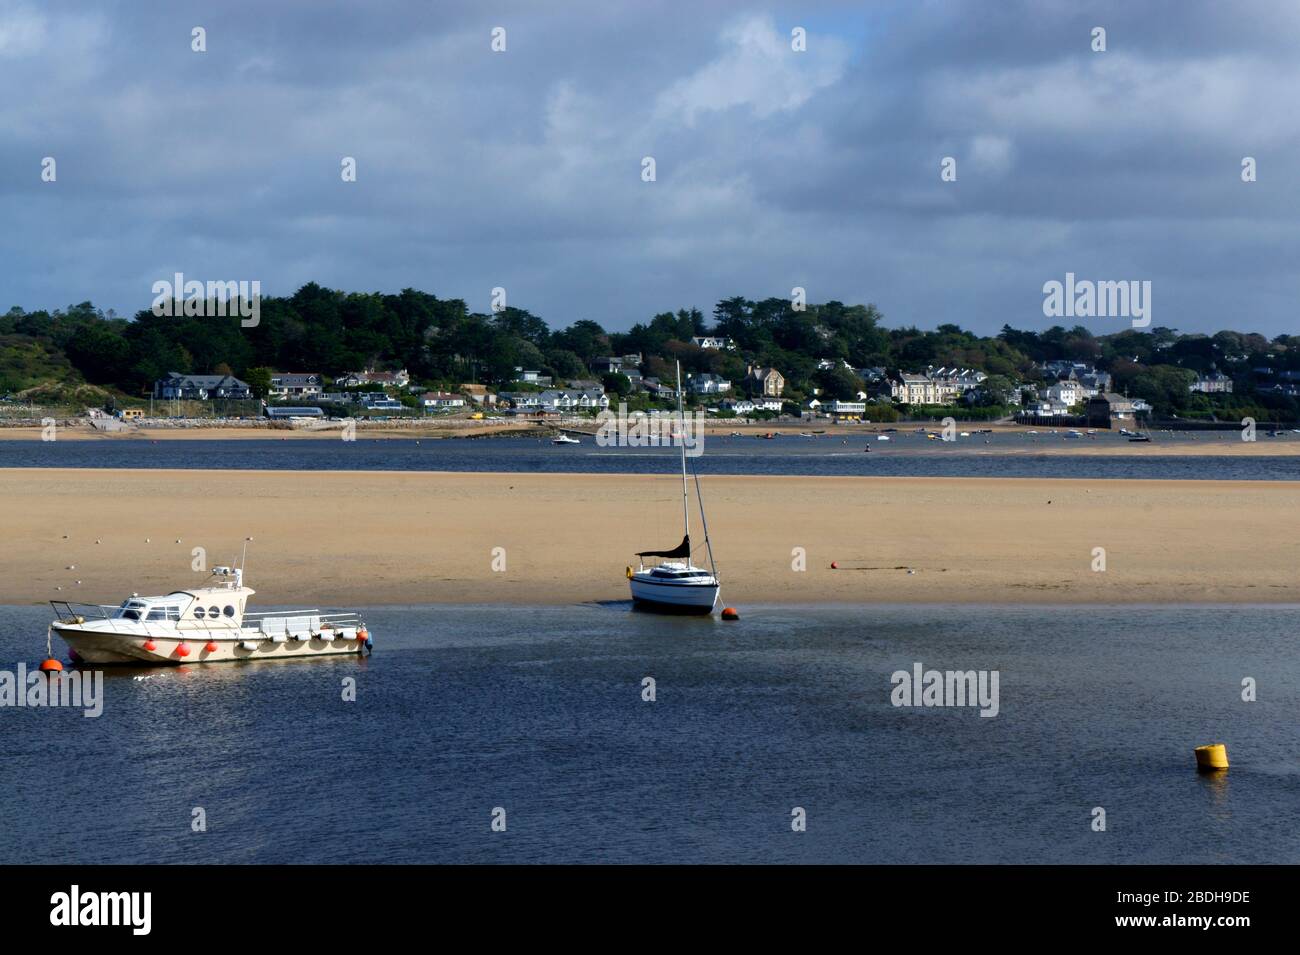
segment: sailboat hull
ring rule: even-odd
[[[631,594],[636,608],[658,613],[707,615],[713,611],[717,602],[720,588],[716,581],[701,583],[672,582],[648,579],[648,575],[633,575],[630,581]]]

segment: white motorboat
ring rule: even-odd
[[[581,444],[580,439],[564,434],[560,434],[552,440],[552,444],[557,445],[572,445]]]
[[[684,535],[680,544],[669,550],[638,553],[639,565],[635,571],[630,565],[626,570],[634,605],[640,608],[665,613],[710,614],[717,604],[720,588],[713,559],[697,475],[694,482],[711,570],[707,570],[693,565],[690,531],[685,422],[681,397],[680,362],[677,367],[681,458]],[[645,558],[659,558],[661,563],[646,567]]]
[[[245,604],[255,591],[243,585],[243,570],[217,566],[205,586],[147,598],[134,594],[117,606],[98,606],[51,600],[57,618],[49,628],[64,640],[80,661],[97,664],[172,665],[185,663],[294,658],[339,654],[358,654],[374,644],[358,613],[322,613],[317,610],[248,614]]]

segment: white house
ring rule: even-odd
[[[1045,389],[1043,395],[1050,402],[1070,407],[1092,396],[1086,393],[1086,389],[1074,380],[1061,380]]]
[[[514,368],[515,376],[515,380],[521,382],[541,386],[547,386],[553,383],[550,376],[541,375],[537,370],[528,370],[521,367]]]
[[[838,417],[843,416],[856,417],[864,415],[866,411],[866,403],[859,401],[847,401],[833,400],[825,405],[826,412]]]
[[[550,411],[599,411],[609,409],[610,399],[601,388],[581,390],[561,389],[552,389],[541,392],[537,398],[542,409]]]
[[[1214,393],[1233,393],[1233,378],[1216,371],[1212,371],[1209,375],[1199,376],[1196,381],[1190,385],[1190,391],[1209,394]]]
[[[734,351],[736,347],[734,341],[728,337],[704,336],[694,336],[691,340],[693,344],[702,349],[713,350],[721,350]]]
[[[316,399],[323,393],[321,375],[314,373],[294,373],[272,372],[267,396],[272,399],[303,398]]]
[[[381,386],[406,387],[410,381],[409,372],[405,369],[394,371],[376,371],[372,368],[368,368],[363,371],[345,375],[336,381],[336,385],[343,387],[355,387],[367,384],[376,384]]]
[[[466,407],[466,400],[464,396],[448,392],[426,392],[421,398],[421,404],[426,412],[433,411],[455,410]]]
[[[732,389],[732,382],[712,374],[699,374],[691,377],[688,386],[693,393],[699,395],[714,395],[727,393]]]

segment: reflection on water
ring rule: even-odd
[[[6,785],[0,792],[0,862],[635,862],[1299,862],[1300,858],[1300,665],[1293,650],[1300,608],[744,607],[741,622],[634,614],[622,603],[568,607],[397,607],[366,610],[377,644],[374,656],[106,671],[104,715],[86,720],[79,710],[0,708]],[[1000,714],[982,719],[975,708],[891,706],[891,674],[917,663],[940,670],[998,670]],[[0,607],[0,669],[39,659],[44,648],[45,610]],[[1192,748],[1215,740],[1228,744],[1229,772],[1198,774]],[[1259,703],[1240,700],[1244,676],[1260,680]],[[490,831],[492,808],[507,809],[507,833]],[[807,811],[807,832],[789,828],[794,807]],[[206,812],[208,832],[189,830],[195,807]],[[1107,831],[1092,831],[1093,808],[1106,809]],[[357,701],[343,700],[352,680]]]

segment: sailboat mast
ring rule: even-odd
[[[681,376],[680,361],[676,361],[676,366],[678,407],[679,415],[679,441],[681,456],[684,528],[685,536],[689,539],[689,517],[686,450],[685,443],[685,428]],[[688,565],[690,561],[690,555],[688,554]]]

